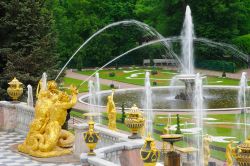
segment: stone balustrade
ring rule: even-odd
[[[100,125],[99,124],[95,125],[95,130],[99,132],[101,137],[97,145],[97,147],[95,151],[97,155],[93,157],[88,157],[87,155],[88,149],[86,146],[85,142],[83,140],[83,133],[87,131],[89,129],[88,128],[87,124],[75,124],[74,126],[76,139],[74,147],[74,154],[77,156],[81,155],[80,156],[80,157],[82,164],[87,163],[92,166],[114,166],[121,165],[121,163],[123,163],[122,165],[131,165],[131,163],[138,163],[138,165],[143,165],[141,159],[140,161],[139,149],[143,146],[144,142],[142,139],[136,140],[132,140],[128,139],[128,135],[127,134],[119,133],[121,132],[112,131]]]
[[[108,166],[113,165],[111,166],[126,165],[126,166],[133,165],[143,165],[141,158],[140,160],[140,155],[139,150],[143,145],[144,144],[143,140],[139,139],[141,140],[129,140],[125,142],[115,143],[114,144],[110,146],[106,146],[95,150],[96,155],[95,157],[91,157],[87,156],[87,153],[83,153],[80,155],[81,163],[88,163],[89,165],[96,166],[100,166],[100,165],[104,166]]]
[[[98,124],[95,125],[95,130],[99,132],[101,139],[99,140],[97,145],[97,149],[100,148],[107,146],[113,145],[114,143],[125,142],[123,141],[128,141],[128,135],[113,131],[110,130]],[[75,156],[79,156],[81,153],[89,151],[85,144],[83,137],[83,133],[87,131],[88,130],[88,126],[87,123],[81,123],[83,124],[77,123],[79,124],[74,124],[75,138],[74,150],[74,154]]]
[[[14,102],[0,101],[0,129],[8,131],[15,131],[25,134],[28,132],[30,123],[34,117],[34,108],[29,106],[25,103],[21,102]]]

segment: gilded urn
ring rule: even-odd
[[[250,136],[245,142],[237,146],[238,147],[234,149],[232,153],[237,162],[239,166],[250,166]]]
[[[127,116],[124,121],[126,126],[131,129],[132,135],[127,138],[134,139],[141,138],[141,137],[138,133],[138,132],[144,125],[145,120],[142,115],[142,113],[136,105],[133,105],[129,111],[129,112],[125,113],[127,114]]]
[[[140,151],[141,159],[143,160],[144,164],[144,166],[155,166],[160,155],[160,153],[158,149],[156,147],[154,139],[149,135],[145,140],[144,146],[142,147]]]
[[[8,86],[7,91],[8,94],[12,99],[13,100],[15,101],[18,100],[19,97],[23,94],[23,90],[22,83],[14,77],[14,78],[11,82],[7,83],[9,84],[9,88]]]
[[[100,139],[99,132],[94,131],[94,124],[95,124],[93,120],[91,119],[93,118],[91,118],[88,123],[89,127],[88,131],[84,133],[84,140],[86,143],[89,149],[88,155],[90,156],[94,156],[96,155],[94,151],[95,148],[99,139]]]

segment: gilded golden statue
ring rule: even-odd
[[[209,161],[210,157],[211,154],[209,145],[212,141],[211,135],[210,137],[208,134],[206,134],[203,139],[204,153],[204,166],[208,166]]]
[[[234,141],[232,139],[226,147],[226,156],[225,154],[227,166],[233,166],[233,161],[232,154],[233,150],[232,145]]]
[[[57,89],[57,84],[53,81],[48,81],[48,90],[40,90],[37,94],[38,98],[35,107],[35,116],[33,120],[30,125],[30,129],[24,142],[18,146],[18,151],[37,157],[51,157],[58,156],[71,153],[71,148],[67,148],[72,146],[74,139],[74,135],[68,131],[60,129],[66,120],[67,110],[68,109],[73,107],[77,101],[77,89],[71,85],[70,91],[71,90],[72,95],[71,99],[66,92],[61,91]]]
[[[114,94],[114,90],[113,88],[112,93],[109,97],[108,95],[107,109],[108,121],[108,128],[112,130],[117,130],[116,125],[116,109],[115,104],[113,98]]]

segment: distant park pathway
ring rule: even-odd
[[[241,70],[235,73],[226,73],[226,77],[234,79],[240,79],[241,77],[242,72],[246,72],[249,79],[250,77],[250,69],[245,69]],[[210,76],[216,76],[221,77],[222,75],[222,71],[215,71],[200,69],[196,69],[196,73],[200,73]]]
[[[196,69],[195,72],[198,73],[203,74],[209,76],[214,76],[221,77],[223,72],[221,71],[217,71],[202,69]],[[250,77],[250,68],[248,69],[244,69],[239,71],[235,73],[230,73],[226,72],[226,77],[229,78],[236,79],[240,79],[241,77],[242,72],[246,72],[249,79]],[[173,70],[177,71],[177,68],[175,67],[163,67],[164,69]]]
[[[111,84],[113,84],[120,89],[133,88],[137,88],[142,86],[126,83],[121,82],[105,79],[100,78],[100,84],[108,85],[109,86]],[[80,74],[76,72],[70,71],[72,70],[67,70],[66,73],[66,77],[72,78],[84,81],[85,79],[86,81],[89,76],[87,75]]]
[[[111,84],[115,84],[113,85],[119,88],[119,89],[136,88],[140,87],[142,86],[125,83],[119,82],[118,81],[114,81],[106,79],[104,79],[100,78],[100,84],[107,85],[109,86]],[[85,79],[86,81],[89,76],[81,74],[74,72],[71,70],[67,70],[66,73],[66,77],[72,78],[84,81]],[[89,108],[89,106],[85,104],[78,101],[76,105],[72,108],[74,108],[78,110],[88,110]],[[78,98],[81,98],[79,97],[88,93],[86,92],[78,94]]]

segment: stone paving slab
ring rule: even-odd
[[[53,161],[52,163],[52,158],[47,161],[46,163],[37,161],[33,158],[31,157],[27,157],[16,152],[12,150],[11,150],[15,144],[20,143],[25,139],[25,135],[20,134],[16,132],[12,132],[0,131],[0,166],[80,166],[80,161],[76,163],[68,163],[72,161],[68,161],[67,163],[56,163]],[[68,159],[69,158],[65,158],[64,161],[67,161]],[[65,157],[63,156],[59,158],[61,159]]]

